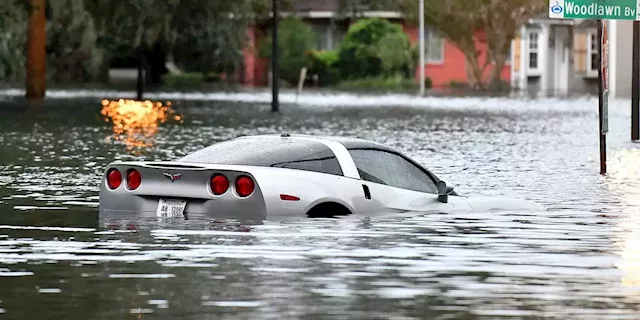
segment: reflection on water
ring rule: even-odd
[[[640,149],[624,149],[617,152],[610,161],[612,169],[609,172],[609,179],[607,179],[607,187],[615,193],[623,206],[636,209],[640,207]],[[635,214],[631,214],[620,218],[619,228],[620,232],[620,256],[621,260],[617,265],[620,269],[624,271],[625,275],[622,279],[622,284],[630,288],[636,298],[640,299],[640,212],[636,211]]]
[[[106,99],[101,102],[102,107],[101,113],[104,117],[105,122],[111,122],[113,127],[113,138],[116,140],[124,140],[129,150],[134,148],[149,147],[153,145],[152,137],[157,134],[159,125],[172,120],[182,123],[182,116],[175,113],[171,106],[171,102],[168,101],[164,104],[147,100],[143,101],[138,101],[129,99],[109,100]]]
[[[176,100],[170,105],[147,102],[130,103],[105,100],[101,114],[82,103],[45,107],[38,119],[0,112],[0,314],[11,319],[38,319],[46,309],[48,319],[156,318],[165,319],[305,319],[328,318],[353,319],[638,319],[640,248],[640,150],[628,141],[628,114],[612,107],[610,116],[608,177],[599,176],[596,104],[539,107],[505,101],[493,110],[488,99],[477,109],[474,103],[448,110],[445,104],[437,108],[371,106],[328,109],[283,105],[281,115],[268,113],[268,104],[220,103]],[[285,130],[294,133],[350,135],[370,139],[397,147],[432,169],[463,193],[495,196],[506,195],[533,200],[550,209],[542,212],[495,212],[414,214],[310,220],[292,217],[255,224],[225,220],[100,220],[96,210],[99,180],[105,165],[116,159],[173,159],[218,141],[248,134],[280,133]],[[123,136],[122,140],[104,140],[105,135]],[[127,134],[144,143],[126,143]],[[180,106],[180,120],[169,110]],[[129,152],[132,145],[145,152]]]

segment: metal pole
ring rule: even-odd
[[[600,174],[606,174],[606,136],[603,132],[603,104],[604,100],[603,93],[603,77],[602,62],[603,52],[602,43],[603,29],[602,20],[598,18],[597,22],[598,56],[599,56],[598,63],[598,85],[599,107],[599,128],[598,132],[599,136],[600,154]]]
[[[425,38],[424,21],[424,0],[420,0],[419,3],[419,63],[419,70],[420,92],[420,96],[424,96],[425,92],[425,69],[424,71],[425,65],[425,41],[424,36]]]
[[[279,77],[278,54],[278,39],[277,35],[278,27],[278,17],[277,0],[272,0],[272,41],[272,56],[271,60],[272,68],[272,112],[279,112],[278,89],[279,89],[278,82]]]
[[[632,67],[631,98],[632,102],[631,107],[631,140],[636,141],[640,139],[640,111],[639,113],[640,105],[640,60],[640,21],[633,21],[633,38],[632,61]]]
[[[46,89],[46,65],[47,61],[46,52],[46,18],[45,14],[46,0],[29,0],[29,13],[28,24],[26,64],[26,97],[30,100],[41,100],[44,98]]]

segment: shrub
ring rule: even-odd
[[[199,86],[205,82],[205,76],[201,73],[187,73],[175,74],[167,73],[162,76],[162,83],[170,87],[180,87]]]
[[[401,70],[410,71],[413,64],[410,42],[400,25],[392,23],[386,20],[374,18],[375,19],[361,19],[350,26],[340,47],[338,66],[342,77],[346,79],[354,79],[366,77],[391,76]],[[383,61],[390,58],[390,62]]]
[[[309,52],[311,65],[308,71],[308,75],[318,75],[318,84],[324,86],[337,83],[340,78],[339,70],[337,64],[339,60],[338,52],[334,50],[323,51],[313,50]]]
[[[279,25],[278,34],[279,63],[280,77],[291,84],[296,84],[299,78],[300,70],[304,67],[311,68],[311,57],[306,53],[316,45],[316,35],[310,26],[306,24],[298,18],[289,17],[282,20]],[[271,38],[270,36],[265,39],[260,48],[260,55],[264,57],[271,58]]]
[[[401,92],[414,91],[419,88],[419,83],[414,80],[416,79],[403,77],[398,75],[394,77],[369,77],[342,81],[337,85],[337,89],[352,91],[382,91]],[[425,87],[430,88],[431,80],[428,78],[425,79]]]

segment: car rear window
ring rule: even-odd
[[[343,175],[339,162],[332,150],[322,143],[304,140],[296,140],[286,141],[276,138],[266,137],[268,138],[243,138],[217,143],[197,151],[177,160],[184,162],[256,166],[276,167],[303,170],[338,175]]]

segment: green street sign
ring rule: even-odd
[[[640,0],[549,0],[549,18],[564,19],[598,19],[621,20],[640,20]]]

